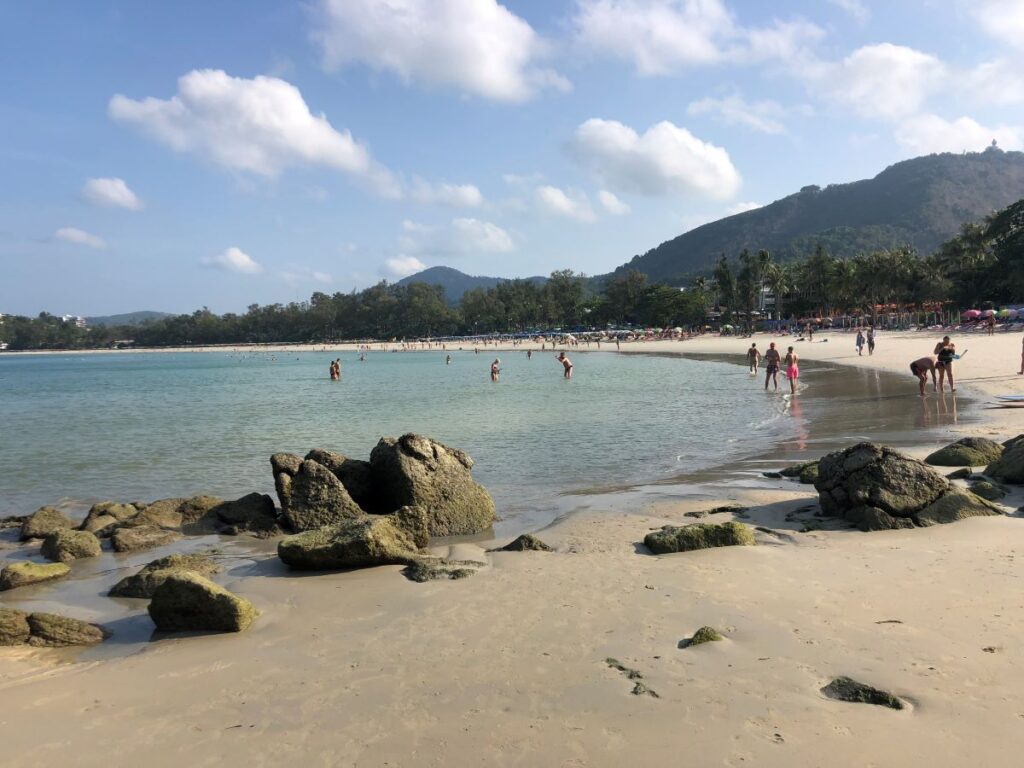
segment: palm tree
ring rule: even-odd
[[[794,274],[792,269],[785,264],[774,263],[767,265],[765,280],[775,299],[776,318],[781,321],[784,317],[784,295],[793,290],[793,282]]]

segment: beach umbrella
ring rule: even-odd
[[[962,313],[962,317],[968,319],[975,319],[980,317],[981,313],[978,309],[970,309]]]
[[[987,318],[993,316],[995,313],[995,311],[990,309],[986,309],[988,310],[985,310],[980,313],[980,317]]]
[[[1007,317],[1012,318],[1017,318],[1020,314],[1020,310],[1014,308],[1006,309]]]
[[[1006,318],[1010,317],[1010,310],[1006,308],[1002,308],[995,314],[1001,318]]]

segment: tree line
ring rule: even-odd
[[[134,326],[98,326],[79,328],[45,312],[34,318],[5,315],[0,321],[0,338],[11,350],[105,348],[125,339],[146,347],[218,344],[309,342],[400,339],[575,329],[630,324],[651,327],[701,327],[712,318],[753,323],[766,295],[774,296],[776,319],[843,314],[872,315],[881,304],[912,308],[943,305],[961,309],[980,308],[1024,301],[1024,199],[980,222],[966,224],[934,253],[922,256],[908,247],[877,250],[847,259],[834,258],[821,243],[805,258],[777,263],[768,251],[742,251],[734,260],[722,255],[711,276],[696,278],[684,288],[649,282],[645,275],[634,270],[602,283],[570,270],[554,271],[543,284],[525,280],[507,280],[492,288],[469,290],[455,306],[448,302],[441,287],[420,283],[401,285],[382,282],[359,292],[327,294],[315,292],[307,302],[249,306],[245,313],[214,314],[207,308]]]

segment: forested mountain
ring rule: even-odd
[[[130,326],[139,325],[151,321],[159,320],[166,317],[171,317],[170,313],[159,312],[155,311],[139,311],[134,312],[105,316],[87,317],[86,321],[89,326]]]
[[[477,288],[492,289],[502,282],[508,282],[505,278],[478,276],[472,276],[450,267],[439,266],[432,267],[398,281],[398,285],[406,286],[415,283],[421,283],[443,287],[448,303],[457,304],[465,293]],[[547,278],[541,277],[531,277],[526,279],[539,285],[544,283]]]
[[[845,258],[861,253],[908,245],[927,255],[955,234],[964,221],[975,221],[1024,197],[1024,152],[1005,152],[993,146],[981,153],[939,154],[916,158],[892,165],[871,179],[825,187],[807,186],[798,192],[763,207],[706,224],[662,244],[614,271],[614,276],[636,269],[652,279],[674,283],[709,271],[722,253],[732,258],[744,249],[767,249],[778,262],[810,254],[820,244],[835,257]]]

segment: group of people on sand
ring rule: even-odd
[[[875,334],[873,326],[869,326],[865,331],[858,327],[855,344],[859,356],[863,356],[863,350],[866,344],[868,350],[869,356],[873,354],[875,347]]]
[[[764,361],[766,373],[764,385],[765,392],[771,382],[774,386],[774,390],[778,391],[778,377],[780,366],[785,365],[785,376],[789,381],[792,395],[796,393],[799,376],[799,357],[793,346],[789,346],[784,359],[776,348],[776,342],[771,342],[768,349],[763,355],[757,347],[756,343],[752,343],[747,353],[751,374],[756,376],[761,361]]]
[[[944,391],[944,381],[948,378],[950,391],[955,392],[953,369],[954,360],[959,359],[955,345],[948,336],[944,336],[941,341],[936,344],[932,354],[913,361],[910,365],[911,372],[919,381],[919,392],[922,398],[925,394],[925,387],[929,372],[933,383],[933,391]],[[1022,355],[1022,369],[1024,369],[1024,355]]]

